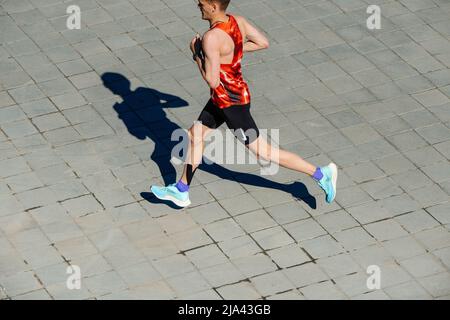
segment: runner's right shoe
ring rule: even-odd
[[[326,195],[326,202],[330,204],[331,203],[333,202],[336,196],[336,186],[337,182],[338,172],[337,166],[333,163],[330,163],[328,166],[320,168],[320,169],[323,174],[323,178],[319,181],[318,182],[319,186],[325,191]]]

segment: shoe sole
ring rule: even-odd
[[[156,194],[152,192],[158,199],[163,200],[170,201],[177,205],[178,206],[182,208],[188,207],[191,203],[191,200],[181,201],[169,195],[164,197],[161,197]]]
[[[334,197],[332,201],[330,202],[333,202],[335,198],[337,193],[337,190],[336,185],[337,187],[338,170],[337,166],[333,163],[330,163],[329,166],[331,170],[332,176],[332,184],[334,193]]]

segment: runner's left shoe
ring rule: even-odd
[[[152,186],[151,189],[152,192],[158,199],[162,200],[166,200],[170,201],[174,203],[178,206],[184,208],[190,205],[192,203],[191,202],[189,198],[189,192],[180,192],[176,186],[177,185],[173,184],[166,187]]]

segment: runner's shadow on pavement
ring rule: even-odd
[[[104,86],[123,99],[123,103],[116,103],[113,107],[117,114],[118,118],[122,120],[130,134],[140,140],[149,139],[154,142],[155,147],[149,158],[157,164],[165,185],[176,182],[176,170],[170,161],[173,148],[181,141],[172,141],[171,136],[174,131],[182,128],[177,124],[171,121],[167,116],[165,109],[185,107],[189,105],[187,101],[179,97],[158,91],[154,89],[140,87],[132,92],[130,81],[124,76],[117,73],[107,72],[101,76]],[[215,175],[223,179],[232,180],[244,184],[279,190],[290,193],[296,198],[302,200],[312,208],[316,209],[316,200],[308,191],[305,185],[299,181],[291,184],[284,184],[272,181],[258,175],[232,171],[214,163],[210,165],[203,163],[198,169]],[[151,192],[142,192],[141,196],[146,200],[152,203],[163,203],[175,209],[179,209],[177,206],[167,201],[158,200]],[[182,159],[185,155],[176,155]],[[187,134],[182,138],[187,139]]]
[[[132,92],[130,81],[124,76],[120,74],[108,72],[101,76],[104,86],[123,99],[123,103],[116,103],[113,107],[117,114],[118,118],[122,120],[130,134],[140,140],[150,139],[154,144],[154,149],[147,159],[155,162],[166,185],[173,182],[176,178],[176,170],[170,161],[171,159],[171,151],[180,141],[171,141],[171,135],[175,130],[180,129],[179,125],[171,121],[167,116],[165,109],[185,107],[189,105],[188,102],[176,96],[164,93],[154,89],[140,87]]]
[[[262,176],[255,174],[237,172],[228,169],[215,163],[210,164],[202,163],[198,169],[211,173],[223,179],[233,180],[239,183],[244,184],[283,191],[291,194],[293,197],[303,201],[312,209],[316,209],[317,205],[315,197],[310,194],[305,184],[297,181],[289,184],[280,183],[267,179]]]

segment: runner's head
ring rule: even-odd
[[[130,93],[131,91],[131,84],[129,80],[124,76],[121,74],[116,73],[112,72],[107,72],[103,74],[102,74],[101,78],[105,87],[112,91],[114,94],[119,95],[123,97]]]
[[[225,12],[230,2],[230,0],[198,0],[198,7],[200,8],[202,15],[202,19],[207,20],[211,19],[212,18],[216,15]]]

